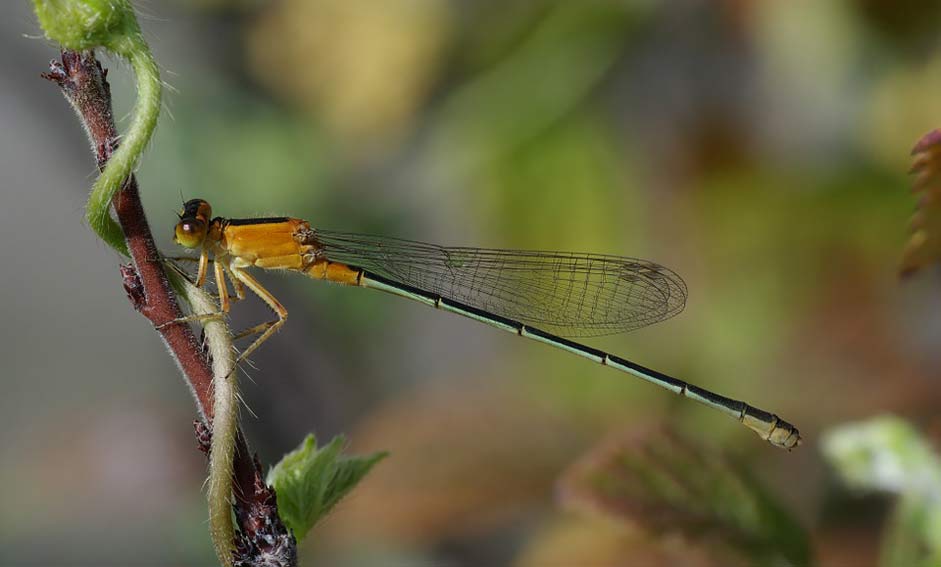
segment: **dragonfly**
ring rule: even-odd
[[[797,428],[777,415],[572,340],[639,329],[674,316],[684,309],[688,291],[684,281],[670,269],[646,260],[602,254],[454,247],[448,247],[408,240],[312,228],[308,221],[287,217],[233,219],[212,216],[212,208],[206,200],[194,199],[185,202],[174,230],[174,241],[185,248],[200,250],[195,284],[204,286],[211,262],[222,314],[229,313],[231,301],[245,298],[246,287],[268,305],[278,318],[241,331],[235,338],[257,337],[238,357],[243,361],[285,324],[289,312],[247,269],[254,268],[295,272],[314,279],[382,291],[465,317],[562,350],[631,375],[731,416],[773,445],[790,451],[802,442]],[[236,297],[230,295],[226,281],[230,281]]]

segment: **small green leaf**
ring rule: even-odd
[[[899,495],[899,501],[888,523],[880,564],[887,566],[925,566],[941,564],[941,460],[916,429],[901,419],[891,416],[882,416],[867,421],[834,428],[823,437],[822,448],[825,455],[848,486],[859,491],[879,491]]]
[[[318,449],[316,439],[312,434],[307,436],[298,448],[284,456],[281,461],[268,472],[267,483],[274,488],[277,495],[279,514],[285,525],[293,531],[299,542],[314,525],[328,513],[370,470],[376,463],[387,456],[386,452],[376,453],[365,457],[342,455],[345,438],[337,435],[327,446]]]

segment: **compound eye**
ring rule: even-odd
[[[201,245],[206,233],[206,226],[203,221],[196,219],[184,219],[179,222],[176,227],[174,240],[179,244],[188,248],[195,248]]]

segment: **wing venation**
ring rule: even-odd
[[[360,268],[390,280],[402,283],[563,336],[575,337],[596,336],[630,331],[670,318],[684,309],[687,293],[686,285],[675,272],[652,262],[626,257],[584,253],[448,247],[401,239],[321,230],[315,230],[312,235],[328,259]]]

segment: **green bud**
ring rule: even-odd
[[[86,50],[102,46],[123,55],[129,42],[133,43],[139,36],[140,32],[133,8],[128,0],[33,0],[36,14],[47,38],[73,50]]]

